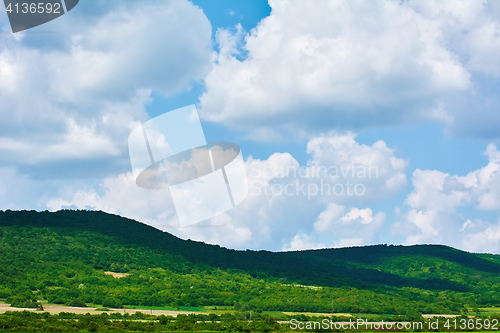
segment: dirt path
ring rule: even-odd
[[[131,274],[127,273],[118,273],[106,271],[105,270],[104,274],[113,276],[115,278],[122,278],[127,276]]]
[[[175,317],[179,314],[209,314],[205,312],[179,311],[156,310],[140,309],[126,309],[124,313],[124,309],[110,309],[110,311],[96,311],[96,308],[88,307],[70,307],[62,305],[47,304],[43,304],[44,310],[45,312],[49,312],[51,314],[58,314],[62,312],[66,312],[78,314],[84,314],[89,313],[93,315],[97,315],[104,312],[109,314],[114,313],[119,313],[123,314],[126,313],[133,314],[137,312],[141,312],[145,314],[162,315],[171,316]],[[8,311],[26,311],[40,312],[39,310],[30,308],[18,308],[12,307],[8,304],[0,302],[0,313],[4,313]]]

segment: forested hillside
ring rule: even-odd
[[[458,313],[466,307],[500,306],[500,256],[468,253],[444,246],[374,246],[276,253],[267,251],[237,251],[193,241],[186,241],[136,221],[101,212],[68,210],[58,212],[10,211],[0,212],[0,297],[15,304],[28,306],[43,297],[51,302],[77,305],[82,303],[113,307],[125,305],[186,306],[229,306],[265,310],[331,312],[333,307],[334,312],[360,312],[393,314],[424,313]],[[104,271],[127,273],[124,278],[113,278]]]

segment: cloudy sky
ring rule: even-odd
[[[113,1],[85,0],[63,17],[27,31],[13,34],[5,10],[0,11],[0,209],[30,209],[55,211],[61,209],[94,209],[130,217],[179,236],[238,249],[286,250],[376,244],[445,244],[468,251],[500,254],[500,1],[444,1],[219,1],[197,0]],[[137,186],[131,169],[127,140],[131,131],[139,124],[163,113],[195,103],[207,141],[237,142],[243,152],[250,187],[248,197],[234,209],[194,226],[180,227],[169,190],[147,190]]]

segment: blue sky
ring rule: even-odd
[[[335,1],[314,2],[240,1],[150,1],[141,6],[131,1],[110,2],[94,0],[82,2],[65,16],[23,33],[12,34],[4,10],[0,14],[0,118],[0,209],[50,209],[75,208],[98,209],[136,219],[180,236],[234,248],[282,250],[389,243],[398,244],[434,243],[445,244],[470,251],[500,253],[500,54],[500,5],[494,1],[406,1],[353,2]],[[231,141],[241,146],[251,185],[260,191],[230,211],[205,222],[215,228],[179,228],[171,194],[137,188],[131,172],[126,137],[136,125],[166,112],[192,104],[197,106],[207,141]],[[331,185],[351,181],[365,188],[363,195],[317,196],[308,197],[269,192],[299,183],[309,187],[321,186],[321,180]],[[343,177],[322,179],[278,174],[285,168],[313,170],[315,166],[346,168],[378,168],[378,178]],[[266,177],[265,170],[276,173]]]

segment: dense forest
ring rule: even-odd
[[[181,307],[230,306],[235,310],[312,312],[336,312],[390,314],[417,318],[422,313],[447,313],[462,314],[472,308],[500,306],[500,255],[468,253],[445,246],[430,245],[408,246],[374,246],[289,252],[249,251],[238,251],[179,238],[136,221],[97,211],[65,211],[55,212],[17,211],[0,211],[0,299],[19,307],[37,307],[42,297],[51,303],[78,306],[92,305],[120,309],[123,305]],[[104,271],[127,273],[124,278],[113,278]]]

